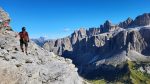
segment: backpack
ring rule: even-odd
[[[28,33],[25,31],[19,33],[20,37],[20,39],[24,41],[25,42],[27,42],[29,40],[28,37]]]

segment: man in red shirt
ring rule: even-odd
[[[23,53],[24,51],[23,45],[25,45],[25,52],[27,56],[27,50],[29,39],[28,32],[26,32],[26,28],[24,27],[22,27],[22,31],[19,33],[20,39],[20,47]]]

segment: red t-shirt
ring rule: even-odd
[[[20,37],[21,40],[25,41],[29,41],[28,33],[25,31],[23,31],[19,33]]]

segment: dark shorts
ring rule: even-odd
[[[23,46],[24,43],[26,48],[27,46],[28,48],[28,42],[26,41],[22,41],[24,40],[20,39],[20,46]]]

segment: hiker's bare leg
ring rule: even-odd
[[[20,47],[22,51],[23,52],[24,52],[23,45],[20,45]]]
[[[28,43],[26,41],[25,46],[25,50],[27,56],[28,54],[27,53]]]
[[[27,47],[25,47],[25,50],[27,56]]]

